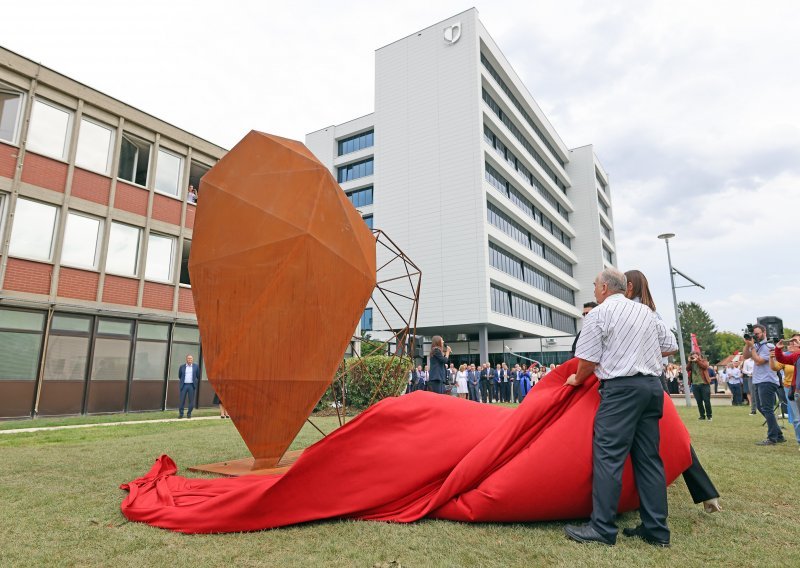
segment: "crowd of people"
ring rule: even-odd
[[[462,364],[457,368],[452,362],[445,370],[445,377],[441,385],[431,382],[429,366],[419,365],[409,373],[406,393],[420,390],[438,392],[482,403],[520,403],[544,375],[555,368],[555,363],[548,367],[534,363],[529,366],[525,364],[516,364],[510,367],[505,363],[494,366],[487,362],[479,366],[472,364]]]

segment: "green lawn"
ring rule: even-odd
[[[750,416],[744,408],[714,407],[714,423],[698,422],[696,410],[680,407],[700,458],[720,490],[724,512],[709,516],[691,501],[682,479],[669,488],[670,522],[673,532],[673,548],[662,550],[620,536],[617,547],[581,546],[565,540],[562,523],[506,524],[468,524],[440,521],[424,521],[408,525],[347,521],[323,522],[256,533],[221,535],[182,535],[123,520],[118,508],[124,494],[116,486],[145,472],[158,454],[169,453],[181,467],[246,456],[246,448],[229,421],[213,420],[173,423],[151,423],[22,434],[0,435],[0,566],[188,566],[432,566],[666,566],[684,568],[707,565],[747,566],[792,565],[800,551],[794,518],[796,509],[795,482],[800,453],[794,442],[763,449],[752,444],[766,436],[761,417]],[[321,436],[307,424],[292,447],[303,448]],[[314,419],[325,432],[337,427],[336,417]],[[627,513],[620,525],[632,527],[637,517]],[[32,426],[44,423],[38,420],[15,424]],[[331,490],[346,480],[332,480]]]

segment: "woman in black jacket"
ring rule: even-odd
[[[443,385],[446,380],[447,374],[447,366],[449,363],[449,358],[451,351],[450,347],[445,348],[442,337],[437,335],[432,338],[430,357],[430,371],[428,383],[428,389],[432,392],[443,394]]]

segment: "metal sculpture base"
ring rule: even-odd
[[[268,475],[286,473],[303,452],[303,450],[296,450],[294,451],[287,451],[280,460],[276,464],[269,466],[265,465],[264,460],[257,460],[253,457],[194,466],[188,468],[189,471],[208,473],[231,477],[236,477],[246,475]]]

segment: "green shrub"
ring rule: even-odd
[[[374,403],[388,397],[397,396],[402,393],[407,384],[407,378],[412,366],[412,361],[408,358],[392,357],[384,355],[373,355],[360,358],[346,358],[342,363],[345,367],[346,407],[361,410],[368,408],[370,401]],[[335,381],[328,389],[317,405],[316,410],[324,410],[332,407],[334,400],[342,402],[341,383]],[[385,370],[385,379],[380,382]]]

